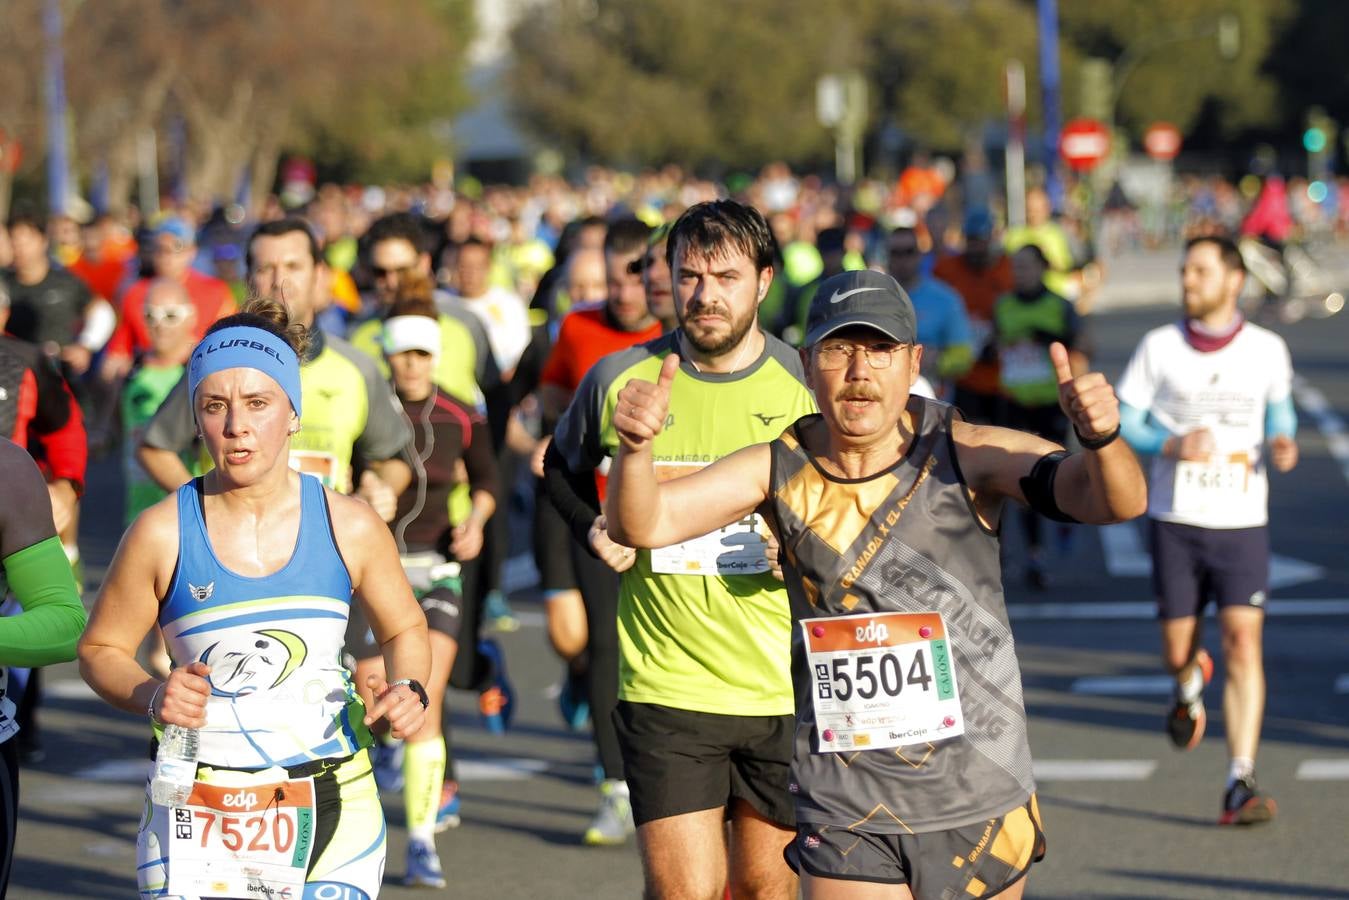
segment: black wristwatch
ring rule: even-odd
[[[424,710],[429,707],[429,699],[425,689],[421,683],[414,679],[401,679],[390,684],[388,689],[392,690],[395,687],[401,685],[409,687],[418,698]]]
[[[1119,437],[1121,430],[1118,424],[1110,433],[1094,438],[1088,438],[1084,436],[1079,432],[1074,424],[1074,430],[1081,446],[1087,450],[1098,450],[1112,443],[1115,439]]]

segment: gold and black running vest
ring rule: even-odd
[[[806,446],[822,449],[828,441],[821,416],[805,416],[773,443],[770,509],[783,547],[783,568],[794,620],[878,612],[941,612],[956,671],[965,730],[962,736],[894,748],[819,753],[806,650],[800,625],[793,629],[792,658],[797,720],[791,782],[799,821],[853,828],[866,832],[908,834],[952,829],[995,817],[1025,803],[1034,789],[1019,669],[1004,603],[997,536],[979,522],[960,471],[951,436],[952,406],[914,396],[908,403],[916,434],[906,455],[888,470],[864,479],[843,479],[826,473]]]

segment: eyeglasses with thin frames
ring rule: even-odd
[[[850,367],[856,354],[862,351],[871,369],[880,370],[891,367],[894,354],[905,345],[894,343],[880,343],[869,346],[843,343],[833,343],[818,347],[816,351],[817,368],[821,371],[836,371]]]

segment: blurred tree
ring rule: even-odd
[[[197,0],[100,0],[67,4],[65,44],[68,91],[80,160],[108,163],[110,204],[124,206],[135,178],[136,140],[147,129],[162,129],[168,115],[181,116],[187,129],[187,182],[190,195],[210,200],[233,197],[240,174],[249,167],[257,198],[269,192],[283,146],[343,161],[356,175],[427,178],[432,160],[450,149],[433,125],[454,115],[468,100],[462,79],[464,52],[472,35],[471,0]],[[42,0],[12,0],[0,5],[0,83],[20,88],[0,93],[0,127],[10,120],[25,138],[40,138],[41,48],[37,18]]]
[[[1117,124],[1138,140],[1151,122],[1166,119],[1187,133],[1208,106],[1216,112],[1222,132],[1230,138],[1247,129],[1269,125],[1279,119],[1279,83],[1265,69],[1277,36],[1287,26],[1296,4],[1293,0],[1190,0],[1179,6],[1172,0],[1094,0],[1090,3],[1060,3],[1061,32],[1065,45],[1064,62],[1065,110],[1072,115],[1080,100],[1074,89],[1081,61],[1089,57],[1102,58],[1114,64]],[[1217,30],[1219,18],[1225,14],[1236,15],[1240,35],[1234,58],[1226,59],[1220,51]]]
[[[0,3],[0,86],[0,131],[8,141],[18,140],[22,143],[25,168],[41,163],[43,147],[41,142],[42,60],[41,22],[36,5],[21,5],[17,3]],[[7,216],[13,175],[8,165],[0,165],[0,216]]]
[[[1349,70],[1341,56],[1349,29],[1348,10],[1343,0],[1300,0],[1294,19],[1279,38],[1266,68],[1279,80],[1285,101],[1279,124],[1292,133],[1299,133],[1305,126],[1305,114],[1310,107],[1319,105],[1343,127],[1349,124]]]
[[[66,18],[65,46],[67,93],[72,113],[75,148],[74,160],[102,160],[108,167],[110,205],[115,211],[124,208],[136,178],[138,140],[142,134],[158,128],[172,89],[180,78],[182,54],[175,25],[164,4],[139,0],[99,0],[96,4],[84,3]],[[108,53],[108,47],[118,47],[120,52]]]
[[[926,146],[952,150],[960,148],[967,133],[985,121],[1005,118],[1004,71],[1008,59],[1020,59],[1027,70],[1028,96],[1032,117],[1038,109],[1036,30],[1034,7],[1021,0],[860,0],[854,7],[870,40],[870,75],[885,117],[892,117],[911,139]]]
[[[746,166],[777,158],[796,161],[828,154],[831,140],[815,118],[815,84],[820,74],[857,65],[851,27],[857,20],[844,0],[690,0],[669,4],[604,0],[561,0],[534,8],[511,32],[516,61],[509,80],[522,124],[578,157],[630,164],[684,163]]]

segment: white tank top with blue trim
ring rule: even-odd
[[[247,577],[231,571],[215,556],[204,521],[200,478],[178,488],[179,556],[169,591],[162,604],[159,619],[170,654],[178,666],[201,660],[211,667],[207,723],[200,736],[199,762],[225,768],[256,769],[274,766],[293,767],[315,759],[345,757],[370,744],[370,734],[362,721],[365,710],[341,656],[352,596],[352,582],[336,544],[322,483],[314,476],[302,475],[301,523],[291,558],[281,570],[264,577]]]

